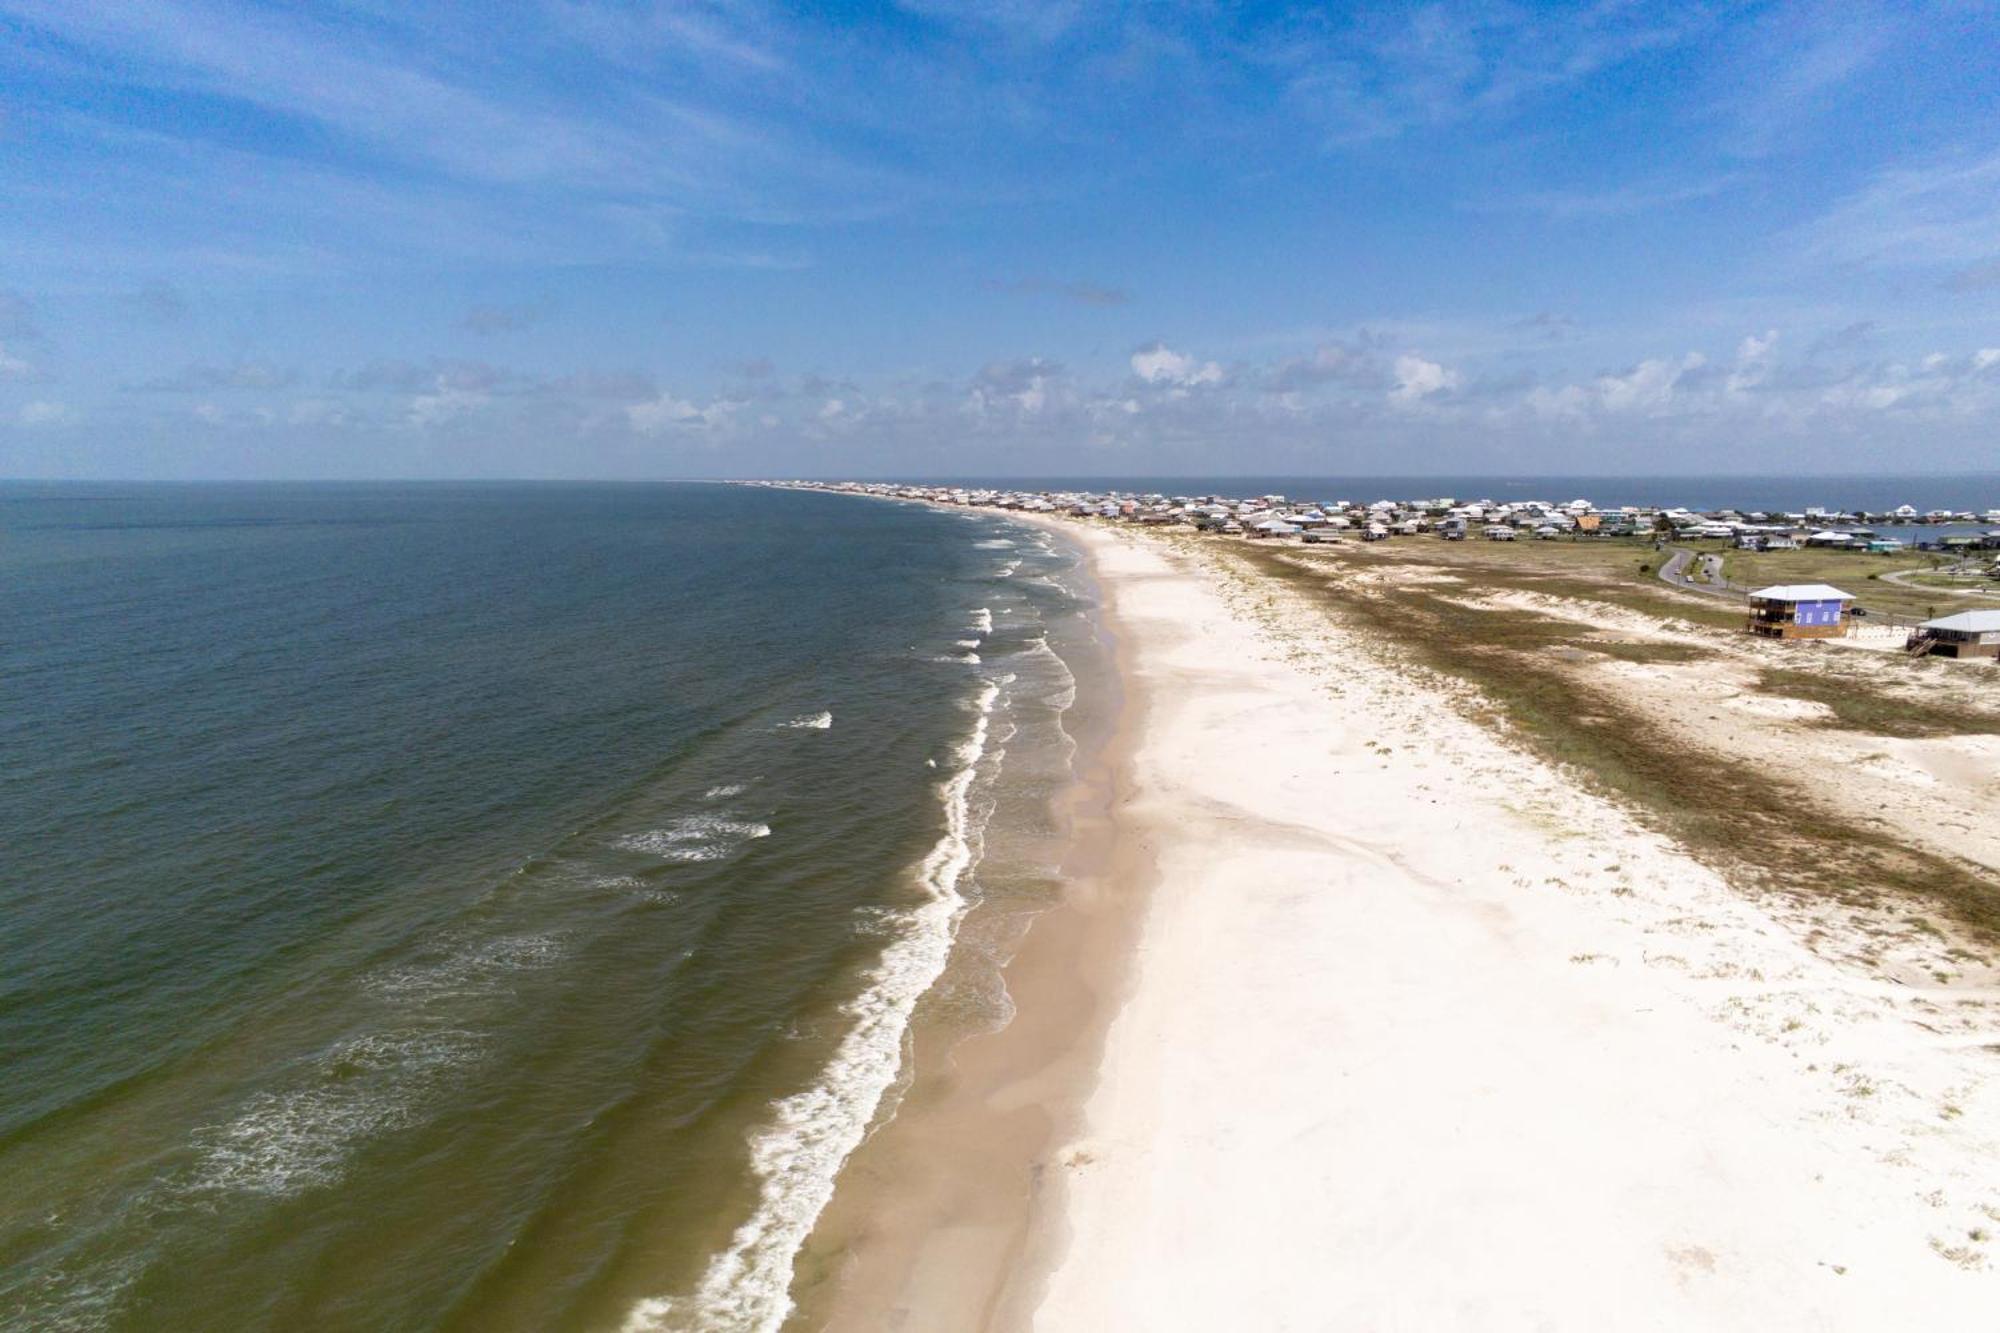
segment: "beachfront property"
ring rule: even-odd
[[[1912,655],[1930,655],[1954,658],[1986,658],[2000,661],[2000,610],[1990,609],[1964,612],[1924,622],[1910,635],[1907,646]]]
[[[1773,585],[1748,594],[1748,630],[1761,636],[1779,638],[1831,638],[1847,633],[1853,596],[1827,584]]]
[[[1989,525],[2000,519],[2000,511],[1917,511],[1913,505],[1873,512],[1807,507],[1797,511],[1715,508],[1698,511],[1679,506],[1600,506],[1582,497],[1566,502],[1430,497],[1360,501],[1297,498],[1274,494],[1250,496],[1176,495],[1099,490],[1031,491],[984,487],[849,483],[826,483],[824,488],[963,506],[1056,513],[1160,527],[1183,526],[1208,534],[1251,533],[1265,540],[1296,541],[1317,530],[1381,531],[1367,540],[1430,534],[1449,541],[1480,535],[1499,542],[1523,538],[1588,540],[1645,536],[1674,541],[1716,540],[1748,552],[1811,550],[1893,554],[1913,548],[1963,556],[2000,546],[2000,531],[1942,533],[1936,540],[1890,537],[1878,526]]]

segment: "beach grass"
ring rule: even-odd
[[[1896,738],[1929,738],[1956,735],[2000,734],[2000,714],[1959,705],[1950,700],[1888,692],[1846,673],[1788,669],[1766,669],[1760,673],[1760,686],[1764,691],[1825,705],[1834,716],[1825,724]]]
[[[1436,584],[1360,575],[1380,572],[1380,561],[1307,557],[1298,549],[1231,543],[1214,548],[1255,574],[1277,580],[1370,634],[1381,649],[1473,688],[1476,710],[1542,756],[1570,769],[1597,791],[1622,802],[1637,818],[1727,875],[1809,904],[1893,912],[1918,903],[1947,916],[1985,946],[2000,944],[2000,885],[1979,866],[1906,843],[1882,828],[1844,816],[1815,799],[1809,777],[1779,778],[1732,755],[1692,743],[1614,689],[1594,684],[1553,648],[1564,646],[1645,660],[1663,645],[1635,642],[1615,647],[1582,624],[1553,617],[1468,608]],[[1780,674],[1773,691],[1829,704],[1839,724],[1893,735],[1993,729],[1994,719],[1937,705],[1928,711],[1853,682],[1804,671]],[[1538,592],[1577,584],[1567,595],[1598,600],[1601,576],[1566,577],[1496,565],[1494,583]],[[1700,645],[1665,646],[1671,661],[1700,661]],[[1421,552],[1411,561],[1430,569],[1448,563]]]

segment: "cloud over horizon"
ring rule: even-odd
[[[749,5],[530,0],[498,35],[483,7],[455,1],[412,9],[144,0],[110,7],[0,0],[13,153],[0,227],[0,474],[613,475],[1046,469],[1069,460],[1140,471],[1660,466],[1965,466],[2000,432],[1991,350],[2000,346],[2000,134],[1986,125],[2000,75],[1971,55],[2000,41],[2000,19],[1981,6],[1777,3],[1740,11],[1659,3],[1505,6],[1467,0],[1343,13],[1271,7],[884,4],[835,13]]]

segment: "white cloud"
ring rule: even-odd
[[[1776,330],[1769,330],[1763,336],[1747,335],[1737,348],[1737,365],[1730,371],[1726,383],[1730,393],[1742,393],[1763,385],[1769,377],[1774,363],[1773,352],[1780,336]]]
[[[624,410],[628,423],[633,430],[643,435],[659,435],[678,430],[688,431],[701,430],[725,424],[740,404],[731,400],[716,400],[704,406],[679,397],[668,391],[663,391],[653,398],[628,405]],[[840,404],[836,401],[827,404],[837,412]]]
[[[1676,388],[1684,375],[1705,365],[1706,357],[1699,353],[1690,353],[1677,362],[1657,358],[1644,360],[1624,375],[1602,375],[1596,382],[1599,399],[1605,409],[1611,412],[1649,412],[1663,409],[1673,400]]]
[[[1074,398],[1061,365],[1045,358],[1032,357],[991,363],[983,367],[967,389],[963,407],[964,413],[978,419],[1033,416],[1073,405]]]
[[[1405,354],[1396,358],[1393,368],[1394,384],[1389,396],[1395,402],[1407,405],[1417,403],[1434,394],[1454,389],[1461,383],[1461,377],[1457,371],[1414,354]]]
[[[1189,387],[1218,384],[1225,378],[1222,369],[1215,361],[1199,362],[1194,358],[1171,350],[1162,343],[1153,343],[1133,354],[1130,359],[1132,371],[1147,383]]]
[[[449,382],[444,376],[440,376],[435,391],[412,397],[408,405],[405,418],[408,424],[421,430],[445,424],[482,408],[491,400],[489,394],[482,389],[472,388]]]
[[[59,426],[73,423],[77,418],[76,414],[65,404],[53,401],[33,401],[26,404],[19,410],[18,419],[23,426],[33,428]]]
[[[1756,335],[1747,335],[1739,345],[1737,354],[1739,362],[1749,362],[1764,359],[1770,355],[1778,340],[1780,334],[1773,328],[1760,337]]]
[[[25,360],[8,352],[4,344],[0,344],[0,380],[26,380],[34,377],[34,368]]]

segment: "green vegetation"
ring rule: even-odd
[[[1835,714],[1829,725],[1890,737],[1915,738],[1970,734],[2000,734],[2000,716],[1929,699],[1913,699],[1889,694],[1854,679],[1822,671],[1767,669],[1760,673],[1760,686],[1766,691],[1825,705]]]
[[[1829,583],[1855,595],[1861,605],[1871,612],[1923,619],[1961,609],[1961,600],[1884,580],[1881,575],[1928,572],[1949,559],[1934,554],[1905,552],[1887,555],[1835,550],[1804,550],[1788,552],[1746,552],[1730,550],[1724,556],[1724,572],[1726,580],[1751,587],[1793,583]]]
[[[1743,608],[1731,600],[1677,591],[1658,579],[1654,572],[1666,557],[1649,538],[1610,538],[1500,543],[1473,541],[1448,543],[1425,537],[1411,537],[1380,544],[1383,549],[1341,548],[1342,555],[1351,550],[1357,560],[1374,560],[1429,576],[1446,575],[1463,580],[1472,594],[1507,590],[1600,602],[1652,618],[1735,629],[1743,624]],[[1720,544],[1708,543],[1695,549],[1720,549]]]
[[[1692,744],[1615,689],[1598,687],[1551,649],[1573,628],[1575,649],[1618,652],[1579,623],[1514,613],[1473,614],[1436,583],[1394,579],[1372,559],[1318,559],[1299,550],[1235,543],[1216,548],[1256,573],[1281,581],[1343,617],[1351,617],[1416,664],[1474,687],[1494,719],[1547,759],[1569,767],[1597,790],[1624,803],[1638,818],[1719,869],[1806,902],[1834,901],[1858,909],[1885,909],[1907,902],[1929,903],[1985,943],[2000,943],[2000,886],[1982,868],[1903,843],[1878,827],[1853,822],[1815,802],[1809,781],[1777,780],[1740,759]],[[1610,601],[1595,589],[1613,565],[1587,576],[1515,570],[1485,583],[1544,592],[1577,583],[1572,595]],[[1864,706],[1845,682],[1822,685],[1815,677],[1814,690],[1844,698],[1849,717]],[[1935,712],[1922,725],[1959,725]],[[1422,557],[1413,563],[1435,569],[1442,562]],[[1647,653],[1655,646],[1630,644],[1624,648]]]

